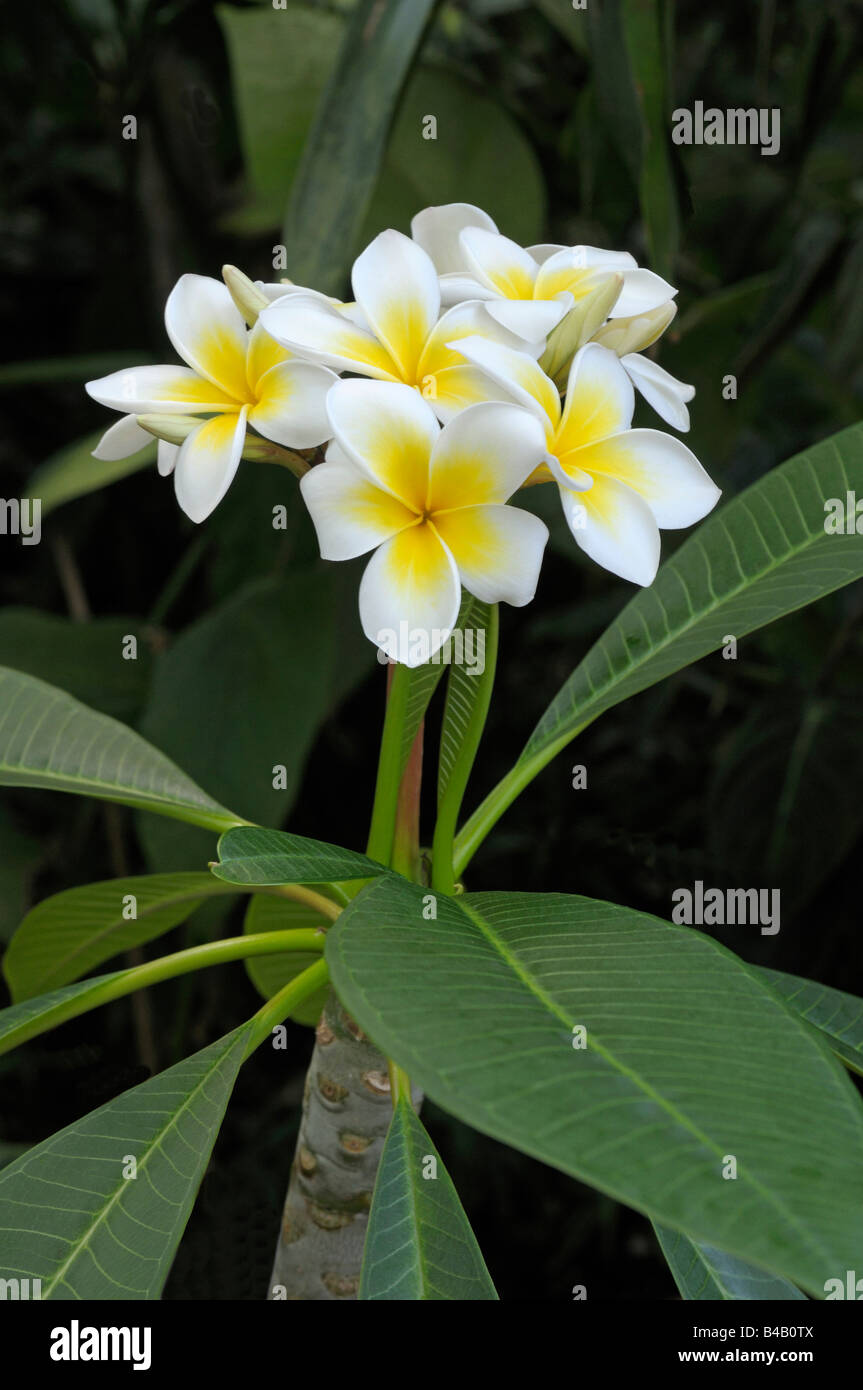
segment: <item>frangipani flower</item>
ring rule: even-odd
[[[695,389],[677,380],[651,360],[638,355],[658,338],[674,317],[674,287],[653,272],[639,267],[631,255],[588,246],[538,245],[525,249],[499,233],[494,221],[480,209],[468,204],[451,204],[424,209],[412,221],[412,237],[428,252],[439,274],[443,304],[453,304],[465,299],[487,301],[488,314],[531,345],[552,332],[570,310],[614,276],[621,278],[621,291],[609,311],[609,322],[595,334],[595,340],[617,352],[635,385],[664,421],[683,431],[690,427],[685,402],[693,397]]]
[[[309,448],[330,438],[325,398],[336,377],[322,366],[294,359],[276,343],[258,323],[249,332],[225,285],[210,277],[184,275],[173,289],[165,307],[167,336],[187,366],[158,365],[125,369],[86,384],[87,393],[102,404],[125,413],[123,419],[109,429],[95,452],[97,457],[124,457],[141,447],[140,430],[134,417],[151,414],[210,415],[190,432],[181,446],[159,443],[159,471],[164,475],[174,472],[176,497],[182,509],[195,522],[203,521],[222,500],[239,466],[248,424],[274,443],[293,448]]]
[[[681,441],[659,430],[630,428],[634,404],[633,386],[615,353],[592,342],[581,349],[572,360],[564,406],[553,383],[530,356],[476,339],[460,344],[464,354],[510,391],[512,399],[534,411],[543,424],[548,449],[543,471],[532,482],[552,478],[558,483],[564,515],[578,545],[600,565],[625,579],[646,586],[655,577],[660,555],[659,528],[685,528],[707,515],[721,494],[691,451]]]
[[[306,358],[333,368],[384,381],[397,382],[417,388],[430,403],[443,421],[468,405],[488,399],[489,382],[459,355],[457,345],[460,338],[478,335],[513,346],[526,346],[488,315],[481,303],[461,303],[440,317],[441,300],[437,274],[431,260],[418,245],[399,232],[388,229],[375,238],[354,263],[351,277],[357,304],[340,307],[300,292],[283,296],[261,312],[260,321],[276,341]]]
[[[481,403],[468,407],[442,429],[428,403],[404,383],[338,381],[327,398],[333,438],[324,461],[301,478],[300,487],[317,532],[322,558],[343,561],[374,550],[363,576],[358,597],[364,634],[396,661],[413,667],[429,659],[444,645],[457,620],[462,585],[481,600],[522,606],[533,599],[548,531],[544,524],[530,513],[504,505],[545,456],[544,431],[535,415],[514,404]]]

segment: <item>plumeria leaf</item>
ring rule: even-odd
[[[303,928],[324,929],[330,927],[330,919],[306,904],[280,897],[259,894],[251,898],[244,919],[243,934],[254,934]],[[294,978],[319,958],[316,953],[281,952],[273,955],[246,957],[245,968],[250,980],[264,999],[270,999]],[[318,1022],[329,992],[328,985],[299,1003],[290,1015],[296,1022],[314,1027]],[[316,883],[308,886],[323,894],[327,895],[327,885]]]
[[[436,5],[432,0],[359,0],[348,20],[336,64],[320,100],[291,190],[282,239],[292,280],[329,293],[339,293],[354,254],[385,151],[387,138],[400,91],[427,23]]]
[[[687,1301],[717,1301],[728,1300],[781,1301],[806,1300],[806,1296],[791,1282],[758,1268],[711,1246],[695,1243],[682,1233],[655,1225],[656,1236],[682,1298]]]
[[[152,651],[145,622],[139,617],[104,617],[83,622],[28,607],[10,607],[0,611],[0,666],[7,666],[49,682],[102,713],[124,720],[134,720],[140,711],[152,673]],[[129,635],[137,638],[135,660],[117,660]]]
[[[491,619],[490,605],[466,593],[458,626],[463,634],[462,640],[464,660],[452,662],[449,673],[440,744],[438,788],[438,805],[443,801],[470,721],[472,712],[482,689],[481,675],[484,668],[485,638]]]
[[[208,796],[172,762],[133,731],[105,715],[98,714],[64,692],[33,677],[0,666],[0,785],[39,788],[77,793],[141,808],[220,832],[242,821]]]
[[[661,568],[654,583],[635,596],[574,671],[543,714],[510,777],[518,790],[580,731],[608,709],[720,647],[728,634],[739,638],[863,576],[863,536],[825,532],[826,500],[845,499],[848,491],[863,495],[863,426],[856,425],[795,456],[710,516]],[[493,791],[476,820],[499,801]]]
[[[451,1180],[431,1140],[405,1095],[396,1104],[378,1169],[364,1249],[359,1296],[361,1300],[416,1301],[435,1300],[482,1301],[497,1300],[496,1292],[466,1215]]]
[[[23,919],[3,959],[3,969],[14,1000],[18,1001],[53,990],[82,977],[98,965],[122,951],[153,940],[187,919],[205,899],[230,894],[238,890],[215,880],[208,872],[154,875],[110,880],[65,890],[38,903]]]
[[[819,1292],[836,1271],[854,1267],[863,1237],[863,1108],[850,1080],[812,1029],[791,1013],[753,970],[706,935],[615,905],[565,895],[486,893],[437,898],[437,919],[428,922],[423,888],[391,875],[364,888],[327,935],[326,954],[337,996],[365,1031],[435,1102],[483,1132],[546,1162],[668,1225]]]
[[[223,835],[218,842],[219,862],[211,866],[215,876],[228,882],[245,885],[271,885],[329,883],[374,877],[389,872],[384,867],[360,853],[323,842],[289,833],[252,827],[240,827]]]
[[[805,978],[768,968],[762,968],[761,973],[792,1009],[821,1032],[830,1047],[846,1066],[863,1076],[863,999]]]
[[[201,1182],[248,1043],[249,1027],[246,1023],[208,1047],[113,1100],[34,1147],[0,1171],[0,1277],[41,1279],[41,1298],[57,1300],[153,1300],[160,1295]]]
[[[106,432],[104,428],[60,450],[38,467],[27,482],[27,496],[41,499],[41,512],[43,517],[61,505],[108,485],[154,464],[156,459],[156,440],[126,458],[112,460],[96,459],[91,455]]]

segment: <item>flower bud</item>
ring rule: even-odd
[[[222,269],[222,276],[236,306],[246,322],[250,327],[254,325],[262,309],[268,307],[270,300],[245,274],[233,265],[224,265]]]
[[[678,307],[672,299],[652,310],[638,315],[613,319],[601,327],[594,335],[593,341],[612,350],[620,357],[642,351],[658,339],[675,317]]]
[[[619,296],[623,285],[623,278],[619,273],[599,275],[595,288],[581,298],[549,335],[545,352],[540,360],[543,370],[561,387],[565,384],[570,365],[575,354],[583,345],[592,339],[605,321]]]

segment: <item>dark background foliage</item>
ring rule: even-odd
[[[453,0],[439,5],[401,97],[363,233],[407,225],[420,206],[457,199],[481,203],[519,241],[585,242],[629,250],[679,285],[679,315],[660,348],[661,363],[697,387],[690,444],[728,495],[860,415],[863,224],[861,8],[848,0],[715,6],[592,0],[584,13],[565,0]],[[184,270],[216,275],[225,260],[268,279],[291,181],[352,2],[214,5],[196,0],[68,0],[10,11],[0,62],[0,255],[4,320],[2,495],[43,495],[51,477],[94,474],[89,452],[108,419],[83,393],[82,381],[128,363],[166,360],[162,302]],[[56,506],[38,548],[0,543],[0,663],[31,671],[140,729],[225,804],[253,818],[361,848],[367,828],[385,680],[356,622],[356,568],[322,566],[290,475],[249,463],[211,522],[193,528],[152,466]],[[736,662],[717,654],[610,712],[544,772],[502,822],[469,871],[471,887],[575,891],[669,916],[676,886],[781,886],[782,930],[773,938],[741,926],[716,933],[743,957],[863,993],[858,933],[863,769],[863,594],[856,585],[741,643]],[[428,1123],[459,1188],[502,1298],[568,1300],[576,1283],[597,1299],[676,1296],[643,1218],[428,1108]],[[258,995],[240,965],[161,985],[137,1005],[122,1000],[0,1061],[0,1160],[232,1028],[257,1007]],[[263,1049],[243,1071],[166,1295],[175,1299],[259,1299],[265,1290],[312,1032],[296,1025],[288,1055]],[[201,867],[212,855],[213,839],[173,823],[45,793],[5,791],[0,802],[0,942],[7,940],[29,905],[60,889],[125,873]],[[507,769],[549,698],[632,591],[585,561],[556,520],[538,598],[526,611],[504,610],[497,694],[470,797],[474,801]],[[782,151],[670,144],[671,110],[693,104],[779,108]],[[241,929],[241,908],[205,908],[144,955]],[[124,633],[139,636],[138,662],[119,657]],[[272,792],[274,763],[290,768],[288,791]],[[322,232],[298,210],[300,232],[310,246]],[[438,117],[438,141],[420,138],[424,115]],[[276,503],[289,507],[288,531],[271,528]],[[572,790],[572,764],[586,765],[588,789]],[[137,117],[138,140],[121,138],[126,115]],[[737,377],[737,399],[722,397],[727,375]],[[430,715],[426,746],[434,756],[436,714]]]

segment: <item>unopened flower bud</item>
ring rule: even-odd
[[[675,317],[677,310],[676,304],[672,299],[649,311],[638,315],[613,319],[601,327],[594,335],[594,341],[612,350],[620,357],[633,353],[640,353],[659,338]]]
[[[222,269],[222,276],[236,306],[246,322],[250,327],[254,325],[262,309],[268,307],[270,300],[252,280],[236,267],[232,265],[224,265]]]

